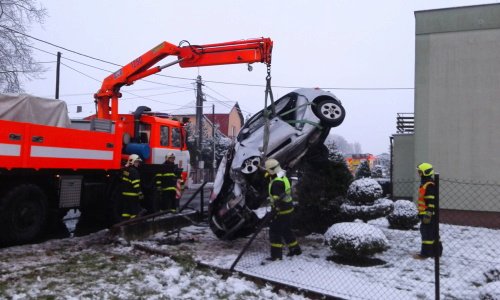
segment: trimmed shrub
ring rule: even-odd
[[[382,188],[378,182],[373,179],[369,178],[362,178],[356,180],[351,183],[348,189],[347,194],[347,199],[355,204],[360,205],[370,205],[374,203],[374,201],[382,196]]]
[[[352,259],[353,258],[365,257],[374,255],[376,253],[383,252],[389,248],[387,239],[381,230],[371,225],[362,223],[338,223],[331,226],[324,235],[326,243],[330,246],[331,249],[341,256]]]
[[[406,200],[398,200],[394,202],[394,208],[392,212],[386,217],[389,223],[391,228],[402,229],[410,229],[414,228],[414,226],[418,224],[419,220],[418,215],[418,210],[416,206],[412,201]]]
[[[390,200],[385,198],[381,198],[376,200],[370,205],[356,205],[348,201],[341,205],[340,209],[342,214],[349,220],[361,219],[365,222],[369,220],[378,218],[386,216],[393,211],[393,202]]]

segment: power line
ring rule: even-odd
[[[92,59],[106,63],[121,67],[124,67],[118,64],[84,54],[55,44],[32,36],[15,30],[7,27],[3,25],[0,25],[3,28],[38,41],[70,52],[79,55]],[[322,89],[329,90],[357,90],[361,91],[366,90],[415,90],[411,87],[322,87]],[[221,81],[203,80],[206,82],[229,85],[233,85],[255,87],[265,87],[265,84],[250,84],[230,82]],[[288,86],[272,85],[273,88],[277,88],[294,89],[305,88],[302,86]],[[172,76],[160,74],[156,74],[154,75],[165,77],[186,80],[194,80],[196,79],[189,78]]]

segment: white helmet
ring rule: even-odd
[[[131,165],[132,165],[136,162],[140,162],[143,160],[136,154],[131,154],[128,159],[128,163],[126,164]]]
[[[268,159],[265,163],[265,168],[268,173],[272,175],[274,175],[281,171],[283,171],[282,170],[279,163],[276,159],[270,158],[272,159]]]
[[[168,159],[169,158],[173,158],[171,157],[175,158],[175,154],[172,152],[171,152],[167,154],[165,158]]]

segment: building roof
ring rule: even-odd
[[[228,102],[218,101],[203,101],[203,113],[208,115],[212,113],[212,107],[213,105],[215,114],[229,114],[233,107],[237,105],[237,102],[227,101]],[[196,115],[196,101],[192,101],[181,107],[174,109],[172,109],[168,112],[174,115]]]

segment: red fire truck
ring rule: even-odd
[[[51,225],[59,223],[69,209],[78,208],[84,217],[95,222],[105,222],[109,225],[118,220],[119,200],[117,189],[118,175],[124,159],[133,153],[138,154],[146,163],[140,168],[146,207],[151,203],[154,191],[152,179],[167,152],[175,152],[177,161],[187,174],[189,166],[189,156],[185,142],[186,134],[182,123],[160,114],[155,114],[147,107],[141,106],[132,114],[118,114],[118,101],[121,96],[120,88],[125,85],[131,85],[137,80],[156,73],[167,67],[177,64],[184,68],[215,65],[262,62],[271,65],[272,42],[268,37],[215,44],[176,46],[165,41],[106,78],[96,95],[97,115],[88,122],[71,122],[64,119],[64,112],[57,108],[57,101],[25,99],[26,108],[22,106],[23,101],[15,97],[2,96],[0,103],[0,244],[24,243],[32,241],[43,234]],[[176,60],[165,65],[152,67],[167,56],[177,56]]]

